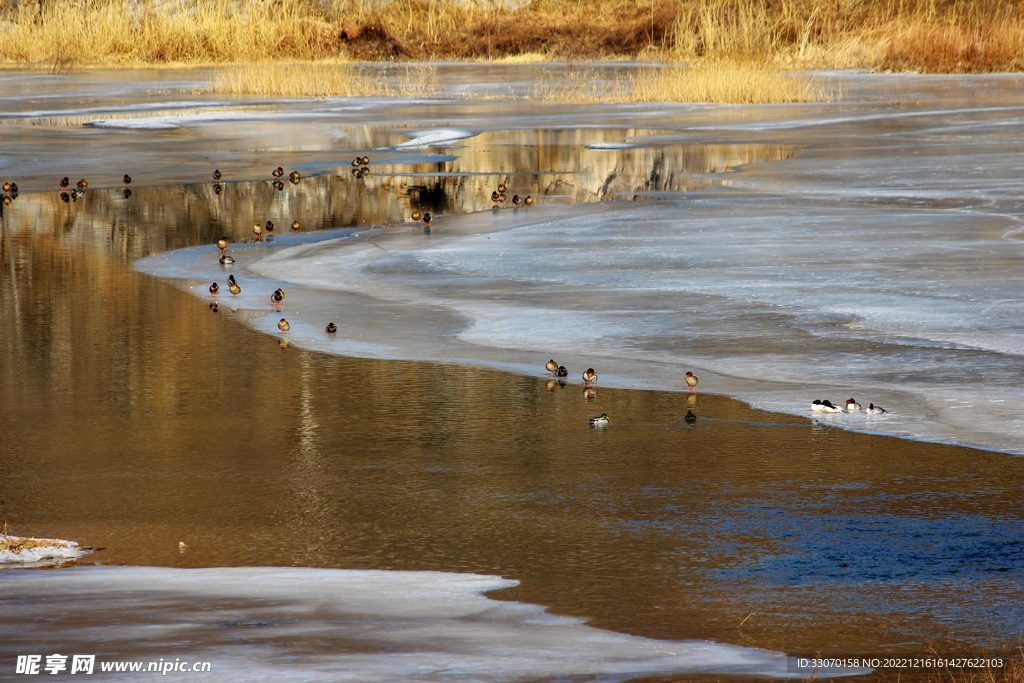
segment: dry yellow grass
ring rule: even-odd
[[[44,539],[10,536],[4,534],[0,534],[0,552],[5,551],[9,551],[15,553],[19,553],[25,550],[41,547],[54,548],[65,548],[70,547],[70,543],[66,541],[55,539]]]
[[[533,95],[539,99],[587,102],[707,102],[741,104],[832,101],[838,97],[838,93],[802,74],[744,62],[723,61],[719,62],[702,62],[687,66],[650,67],[639,70],[629,78],[612,83],[603,83],[590,77],[587,70],[576,71],[570,77],[539,83]]]
[[[404,76],[396,78],[390,83],[382,78],[378,70],[361,67],[318,64],[296,64],[280,65],[270,64],[225,67],[216,74],[212,86],[213,92],[319,98],[338,96],[390,96],[429,97],[436,94],[432,67],[412,65],[406,69]]]
[[[0,62],[43,65],[58,71],[95,65],[248,64],[288,61],[319,62],[474,59],[510,61],[623,57],[684,61],[705,60],[809,68],[851,67],[939,72],[1015,71],[1024,68],[1024,0],[846,0],[834,3],[809,0],[534,0],[515,7],[498,0],[318,0],[66,0],[42,3],[0,3]]]

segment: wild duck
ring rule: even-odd
[[[123,182],[126,186],[130,184],[132,180],[130,175],[126,174],[124,174],[123,178]]]
[[[221,179],[222,175],[218,168],[218,170],[213,171],[213,176],[212,176],[215,181],[215,182],[219,182]]]
[[[870,403],[868,408],[865,412],[872,415],[887,413],[888,411],[880,406],[876,406],[872,403]]]
[[[214,281],[209,288],[209,290],[211,297],[218,297],[220,289],[219,285]]]
[[[233,296],[237,297],[240,294],[241,290],[240,286],[235,282],[231,282],[229,288],[229,289]]]
[[[278,306],[283,302],[284,297],[284,293],[282,289],[279,288],[273,292],[271,296],[271,300],[273,305]]]
[[[222,254],[219,259],[219,262],[224,265],[229,265],[235,263],[235,259],[229,255],[226,254]]]
[[[828,400],[824,400],[822,403],[822,412],[829,413],[841,413],[845,412],[843,408],[835,406]]]
[[[862,406],[858,403],[851,397],[851,398],[846,401],[846,412],[853,412],[860,411]]]
[[[554,374],[558,369],[558,364],[552,359],[547,362],[545,366],[549,373]]]
[[[272,175],[276,178],[280,178],[283,176],[284,172],[283,168],[279,166],[273,172],[272,170]]]
[[[287,333],[290,329],[290,325],[286,319],[282,318],[277,325],[282,333]]]
[[[602,413],[600,416],[591,418],[588,423],[592,426],[606,426],[611,423],[606,413]]]
[[[691,423],[696,421],[697,419],[696,415],[693,414],[692,411],[688,411],[684,417],[684,420]]]
[[[418,222],[421,218],[421,212],[417,210],[412,212],[411,217],[414,222]]]
[[[590,384],[597,380],[598,376],[596,372],[593,368],[589,368],[583,373],[582,377],[586,384]]]
[[[698,382],[698,378],[691,373],[693,372],[687,371],[685,376],[685,380],[689,390],[696,390]]]
[[[527,196],[524,201],[525,205],[527,206],[531,206],[534,202],[532,196]]]
[[[556,371],[556,376],[560,378],[564,378],[568,376],[568,369],[563,366],[559,366]]]
[[[221,253],[225,252],[229,244],[228,240],[227,240],[226,236],[222,236],[217,243]]]
[[[333,322],[329,322],[325,329],[327,333],[333,334],[337,332],[337,328],[335,324]]]

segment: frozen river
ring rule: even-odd
[[[524,99],[475,99],[473,95],[521,95],[559,67],[439,66],[429,72],[446,99],[279,101],[202,95],[204,72],[151,76],[5,77],[5,118],[24,134],[10,140],[0,173],[23,178],[22,190],[51,189],[60,175],[86,175],[109,187],[128,169],[138,186],[206,182],[216,166],[230,183],[216,218],[235,242],[250,234],[252,222],[360,228],[311,245],[305,232],[269,246],[232,247],[238,274],[250,284],[231,306],[253,309],[253,326],[276,333],[277,311],[265,315],[270,290],[287,289],[292,344],[352,356],[467,362],[535,375],[554,356],[576,382],[586,367],[597,368],[600,386],[681,389],[686,370],[699,375],[703,390],[730,395],[769,410],[807,416],[812,399],[882,405],[887,415],[842,414],[821,418],[845,428],[1024,453],[1021,219],[1024,209],[1024,79],[1014,75],[977,77],[822,74],[842,95],[836,103],[775,106],[664,104],[563,105]],[[209,247],[144,260],[142,271],[191,281],[204,297],[210,281],[227,277]],[[490,193],[503,181],[512,194],[535,197],[533,208],[491,210]],[[275,198],[269,188],[269,170],[278,164],[307,177]],[[370,155],[372,174],[357,181],[347,163],[357,154]],[[416,208],[436,213],[430,231],[408,221]],[[594,70],[594,78],[612,77],[626,66]],[[339,325],[336,336],[322,332],[328,320]]]

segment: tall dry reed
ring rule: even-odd
[[[90,0],[47,1],[38,3],[0,3],[0,62],[40,64],[59,70],[95,65],[202,64],[275,62],[279,60],[324,62],[453,59],[516,59],[520,54],[539,59],[585,60],[609,57],[648,58],[679,61],[708,60],[809,68],[851,67],[930,71],[980,72],[1024,69],[1024,0],[846,0],[826,3],[819,0],[535,0],[518,6],[499,0]]]

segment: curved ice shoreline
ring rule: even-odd
[[[549,250],[566,251],[580,239],[571,226],[583,220],[597,223],[616,213],[615,203],[569,207],[546,207],[518,215],[484,213],[438,219],[429,237],[417,226],[284,237],[274,244],[232,247],[243,292],[237,299],[222,296],[220,302],[241,311],[254,329],[278,336],[277,321],[285,316],[291,324],[288,341],[301,347],[347,356],[476,364],[525,375],[544,376],[543,363],[552,355],[572,370],[569,381],[582,383],[578,375],[587,366],[599,369],[599,386],[681,391],[687,369],[701,377],[701,391],[728,395],[762,409],[816,419],[822,423],[851,430],[1017,453],[1024,452],[1014,408],[1019,388],[987,382],[978,386],[935,368],[941,379],[892,382],[886,378],[922,361],[920,353],[935,354],[928,365],[968,357],[1003,358],[999,353],[965,350],[959,346],[921,350],[919,343],[878,341],[892,333],[863,330],[863,316],[836,317],[835,313],[784,300],[792,291],[784,284],[767,284],[776,295],[728,300],[707,283],[708,292],[671,289],[669,297],[685,297],[691,306],[668,311],[671,324],[664,324],[665,310],[652,312],[649,283],[633,280],[634,290],[616,298],[600,282],[606,263],[591,264],[587,256],[563,254],[559,264],[576,275],[545,273]],[[135,266],[147,274],[192,280],[191,291],[206,299],[209,280],[227,277],[208,246],[145,258]],[[821,397],[843,405],[848,396],[887,407],[887,415],[810,413],[810,400]],[[818,357],[818,343],[832,349],[858,345],[834,365]],[[749,328],[758,352],[716,354],[714,346],[745,344]],[[289,293],[282,310],[272,310],[268,295],[279,286]],[[338,324],[338,334],[328,335],[323,329],[328,319]],[[763,321],[766,316],[782,317],[784,324],[774,327]],[[552,239],[552,231],[569,235],[565,244]],[[716,328],[715,316],[737,318]],[[822,331],[812,327],[826,319]]]
[[[42,641],[61,652],[98,652],[94,674],[104,678],[100,668],[103,662],[142,660],[208,662],[217,681],[307,681],[329,674],[335,680],[370,681],[434,681],[467,680],[510,683],[558,677],[562,680],[625,680],[640,675],[691,672],[746,674],[791,678],[804,676],[783,653],[706,641],[662,641],[620,634],[588,626],[578,619],[547,614],[541,606],[489,599],[482,594],[519,583],[495,576],[430,572],[259,567],[184,569],[149,567],[82,567],[56,572],[3,572],[0,576],[8,617],[0,627],[0,650],[10,655],[32,653]],[[837,675],[867,674],[866,668],[830,672]]]

